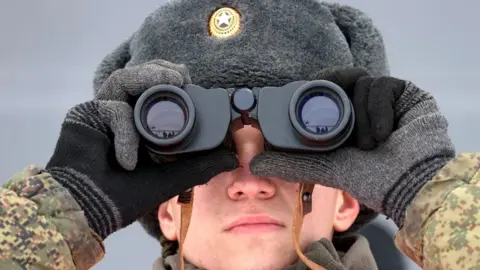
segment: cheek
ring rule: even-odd
[[[224,214],[222,211],[223,208],[218,206],[225,202],[226,198],[226,185],[225,181],[218,181],[218,179],[225,180],[217,176],[204,185],[194,187],[193,209],[190,224],[190,229],[197,231],[206,231],[213,230],[212,224],[217,224],[220,219]],[[192,232],[191,237],[196,237]],[[180,209],[178,213],[180,216]]]
[[[325,237],[330,239],[333,231],[333,224],[335,213],[337,210],[336,202],[338,193],[337,190],[317,185],[316,185],[313,193],[312,200],[312,212],[304,218],[305,223],[304,228],[305,237],[308,238],[311,242],[319,240]]]
[[[220,262],[216,262],[217,254],[211,251],[216,251],[223,245],[221,239],[220,235],[222,231],[222,222],[229,213],[225,206],[227,201],[226,192],[226,183],[221,184],[213,179],[208,184],[194,187],[194,198],[192,215],[184,247],[186,259],[200,266],[205,264],[210,265],[218,265]],[[178,222],[177,231],[179,235],[180,224]],[[177,214],[180,216],[180,209]]]
[[[200,226],[213,220],[211,219],[216,220],[219,215],[221,215],[220,208],[216,206],[222,202],[221,195],[220,196],[221,191],[214,192],[207,187],[203,186],[195,188],[195,195],[193,209],[192,218],[192,222],[194,222]]]
[[[206,184],[194,187],[194,206],[193,208],[196,216],[216,216],[219,207],[215,207],[220,203],[228,199],[226,193],[228,178],[224,175],[228,173],[223,173],[213,178]]]
[[[221,187],[211,181],[207,184],[194,187],[193,209],[189,227],[189,231],[187,239],[194,238],[198,238],[198,235],[193,231],[204,231],[210,229],[212,223],[218,223],[219,217],[221,217],[220,208],[215,206],[222,202],[222,195],[223,193]],[[169,207],[175,221],[177,236],[179,237],[181,226],[181,208],[177,201],[177,196],[170,201]]]

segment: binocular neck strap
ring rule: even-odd
[[[304,255],[299,244],[301,231],[303,223],[304,216],[312,211],[312,198],[314,186],[313,184],[300,184],[298,195],[297,202],[293,224],[292,230],[292,234],[295,248],[296,252],[299,257],[305,264],[310,270],[324,270],[324,268],[313,262]]]
[[[194,197],[194,190],[193,188],[187,191],[186,191],[179,195],[178,202],[181,208],[181,221],[180,228],[179,251],[179,260],[180,260],[179,264],[180,270],[184,270],[184,256],[183,251],[184,243],[188,230],[190,223],[192,213]]]
[[[314,270],[324,270],[324,268],[313,262],[305,256],[301,250],[299,243],[300,235],[303,223],[304,216],[312,211],[312,197],[314,186],[313,184],[300,184],[292,230],[294,245],[297,254],[309,269]],[[184,258],[183,249],[184,243],[190,222],[193,207],[194,195],[193,189],[192,189],[183,193],[179,196],[178,201],[181,207],[181,223],[179,244],[179,248],[180,270],[184,270]]]

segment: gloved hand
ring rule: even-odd
[[[154,86],[160,84],[173,85],[179,87],[192,82],[186,66],[178,64],[171,63],[167,61],[157,59],[136,66],[119,69],[112,73],[105,81],[94,98],[100,100],[120,101],[124,102],[131,103],[133,98],[140,95],[145,91]],[[139,146],[138,133],[132,124],[123,128],[123,132],[129,139],[129,144],[119,143],[114,146],[117,153],[117,161],[126,169],[133,169],[137,161],[137,152]],[[114,109],[126,111],[116,112],[117,114],[126,115],[132,112],[124,106],[119,106]],[[111,125],[117,125],[115,122]],[[117,121],[117,119],[112,120]]]
[[[107,78],[97,93],[96,98],[102,100],[107,100],[128,101],[130,96],[134,96],[142,94],[144,91],[158,84],[167,84],[179,87],[191,83],[191,79],[188,70],[185,65],[172,63],[161,59],[157,59],[134,66],[116,70]]]
[[[357,130],[374,136],[358,137],[359,142],[378,141],[378,147],[368,151],[360,149],[361,145],[341,147],[328,153],[286,153],[270,151],[264,152],[253,159],[250,164],[252,172],[258,176],[280,177],[288,181],[318,184],[346,191],[366,206],[393,219],[397,226],[402,226],[405,210],[422,186],[434,176],[434,174],[455,156],[454,147],[447,133],[447,120],[439,111],[434,98],[428,93],[420,89],[412,83],[390,77],[374,77],[352,75],[351,70],[346,70],[328,78],[342,86],[341,80],[354,78],[353,102],[357,116],[356,120]],[[393,132],[389,136],[385,136],[391,128]]]
[[[132,223],[140,217],[150,212],[161,203],[194,186],[206,183],[215,175],[235,168],[236,164],[235,154],[225,149],[215,149],[210,152],[182,157],[181,161],[161,164],[154,163],[149,155],[140,149],[139,161],[135,169],[129,171],[122,168],[116,159],[127,160],[129,156],[136,155],[134,146],[138,144],[138,136],[129,131],[134,130],[133,112],[131,107],[126,102],[96,100],[80,104],[72,108],[67,114],[62,126],[58,142],[46,169],[61,185],[68,189],[83,210],[91,228],[103,239],[112,233]],[[123,167],[129,167],[133,164],[123,164]]]

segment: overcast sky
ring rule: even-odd
[[[0,116],[1,125],[0,156],[0,183],[29,163],[45,164],[52,153],[64,115],[69,108],[92,97],[92,73],[103,57],[136,30],[146,16],[164,1],[158,0],[131,1],[111,0],[54,1],[50,0],[30,1],[21,0],[13,1],[1,0],[0,17]],[[338,2],[354,5],[368,13],[384,34],[392,75],[410,80],[434,94],[450,122],[450,133],[459,151],[480,151],[478,119],[480,115],[478,86],[480,70],[480,46],[478,13],[480,1],[464,0],[455,4],[451,1],[439,0],[405,1],[381,0],[350,0]],[[107,256],[93,269],[151,269],[152,262],[161,252],[156,241],[147,236],[137,223],[109,237],[106,242]],[[380,262],[381,269],[418,269],[408,266],[407,261],[394,256],[399,255],[391,246],[391,240],[377,244],[385,232],[391,236],[395,229],[386,222],[380,222],[387,227],[374,228],[367,232],[367,236],[377,236],[370,239],[377,258],[383,258]]]

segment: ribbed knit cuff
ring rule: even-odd
[[[57,181],[68,190],[75,199],[82,209],[88,221],[90,228],[103,239],[114,232],[120,229],[122,224],[122,219],[120,213],[113,203],[93,182],[89,177],[71,168],[55,167],[51,167],[47,170],[54,178]]]
[[[425,183],[431,180],[434,176],[447,162],[451,160],[451,156],[437,155],[413,165],[408,171],[404,173],[386,196],[382,206],[385,214],[391,218],[395,222],[397,226],[402,227],[405,215],[405,211],[415,197],[419,190],[423,187]]]

